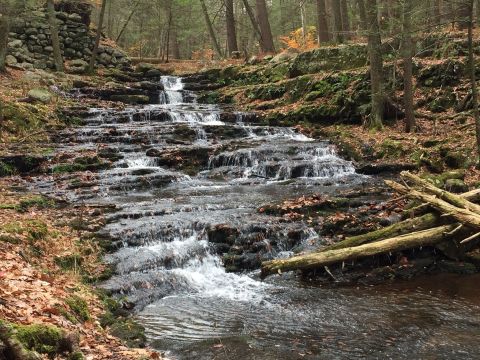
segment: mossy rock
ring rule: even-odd
[[[270,85],[265,85],[267,86],[257,87],[249,91],[247,96],[253,100],[262,100],[266,101],[273,100],[280,98],[284,95],[287,90],[284,86]]]
[[[437,264],[440,270],[444,272],[459,274],[474,274],[478,272],[477,268],[474,264],[466,262],[459,262],[451,261],[443,260],[445,261],[441,261]]]
[[[463,193],[468,192],[469,188],[462,179],[449,179],[445,181],[445,185],[444,186],[445,190],[455,193]]]
[[[64,300],[66,301],[65,302],[76,316],[78,320],[83,321],[81,322],[86,321],[90,319],[90,315],[89,313],[88,306],[85,300],[80,297],[76,295],[73,295]]]
[[[127,319],[123,321],[117,321],[110,326],[110,333],[114,336],[119,338],[125,342],[127,346],[132,347],[145,347],[147,339],[146,339],[144,327],[134,321],[130,319]]]
[[[47,89],[37,88],[29,91],[28,91],[27,95],[30,100],[37,103],[48,104],[51,102],[53,96],[52,95]]]
[[[464,152],[456,151],[446,151],[442,156],[447,166],[454,169],[465,168],[468,166],[468,159]]]
[[[128,95],[126,94],[122,95],[116,94],[110,96],[110,100],[113,101],[117,102],[121,102],[125,104],[135,105],[140,104],[147,104],[150,102],[150,98],[148,96],[144,95]]]
[[[16,170],[13,166],[2,161],[0,161],[0,177],[10,176],[15,174]]]
[[[397,158],[403,155],[405,151],[401,142],[399,141],[394,140],[390,139],[385,139],[380,145],[378,153],[378,157],[381,158]]]
[[[299,54],[293,61],[290,67],[289,73],[290,77],[294,77],[305,74],[317,73],[323,71],[341,70],[359,68],[367,65],[367,49],[365,44],[353,44],[349,45],[342,45],[334,47],[324,47]]]
[[[55,264],[59,266],[62,270],[72,270],[76,269],[80,267],[83,261],[81,255],[77,254],[70,254],[72,255],[60,256],[55,258],[54,260]]]
[[[33,325],[13,325],[13,337],[19,341],[23,345],[25,349],[32,351],[52,357],[67,350],[65,342],[65,333],[57,327],[51,325],[35,324]]]
[[[459,170],[448,171],[438,175],[427,174],[422,176],[424,178],[429,181],[436,186],[440,188],[444,188],[447,181],[450,180],[459,180],[463,182],[463,180],[465,177],[465,170],[461,169],[457,169]]]

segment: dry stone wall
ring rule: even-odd
[[[7,65],[25,69],[37,68],[41,69],[54,68],[53,53],[50,28],[47,19],[45,9],[41,8],[26,12],[15,19],[12,23],[9,35]],[[62,52],[64,60],[72,60],[70,69],[74,72],[80,72],[84,71],[91,56],[94,43],[95,33],[89,27],[91,9],[83,9],[85,13],[58,11],[56,15]],[[130,61],[126,54],[116,48],[100,45],[97,66],[110,67],[124,67],[130,65]]]

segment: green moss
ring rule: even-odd
[[[10,176],[15,174],[15,168],[11,165],[4,162],[0,161],[0,177],[6,176]]]
[[[57,265],[63,270],[72,270],[76,269],[80,267],[82,263],[82,259],[81,255],[77,254],[70,254],[72,255],[68,255],[60,257],[56,257],[54,261],[56,265]]]
[[[64,337],[63,331],[56,327],[51,325],[42,325],[37,324],[33,325],[17,325],[13,326],[14,330],[14,337],[28,350],[37,352],[41,354],[46,354],[53,357],[53,356],[62,351],[62,344]]]
[[[404,154],[404,150],[401,142],[399,141],[394,140],[390,139],[385,139],[382,144],[380,144],[378,155],[379,158],[397,158],[403,155]]]
[[[80,351],[76,351],[68,355],[68,357],[67,360],[84,360],[85,358],[82,352]]]
[[[67,163],[59,164],[53,167],[52,172],[55,174],[69,173],[81,171],[93,171],[107,169],[110,165],[110,164],[101,160],[98,156],[94,156],[90,157],[86,156],[87,157],[79,157],[74,159],[73,163]]]
[[[19,202],[18,208],[17,208],[20,212],[28,210],[28,208],[33,207],[37,207],[43,209],[47,208],[51,208],[55,206],[55,201],[47,198],[47,197],[40,195],[36,196],[33,196],[29,198],[23,199]]]
[[[264,100],[266,101],[278,99],[284,95],[287,89],[283,86],[271,85],[266,85],[268,86],[256,87],[247,92],[247,97],[253,100]]]
[[[75,295],[73,295],[68,298],[65,301],[72,311],[81,322],[86,321],[90,319],[90,315],[89,313],[88,306],[85,300]]]
[[[114,323],[110,326],[110,333],[124,341],[129,347],[144,347],[146,343],[145,329],[139,324],[130,319],[127,319],[123,321],[118,321]]]

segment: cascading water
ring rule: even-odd
[[[151,346],[167,351],[173,359],[241,359],[440,358],[471,357],[479,353],[477,344],[466,340],[478,336],[479,317],[475,308],[456,299],[446,302],[431,292],[386,291],[379,294],[369,289],[324,289],[300,282],[293,277],[271,278],[266,282],[259,281],[256,269],[261,259],[291,255],[293,250],[299,251],[318,235],[301,220],[280,221],[277,217],[260,214],[256,209],[265,204],[312,193],[333,193],[337,190],[372,181],[357,175],[351,163],[340,158],[329,143],[308,138],[292,129],[249,124],[245,113],[227,117],[217,106],[197,104],[183,96],[181,78],[161,77],[165,91],[160,96],[161,104],[123,110],[93,110],[85,125],[64,137],[63,152],[96,149],[108,153],[114,164],[113,168],[91,176],[91,181],[74,188],[70,182],[63,187],[70,198],[114,203],[119,210],[109,215],[103,232],[114,240],[118,250],[106,258],[116,266],[116,274],[101,286],[137,304],[137,318],[144,324]],[[461,335],[448,339],[452,331],[451,318],[469,319],[455,322],[454,329]]]
[[[160,104],[179,104],[183,102],[183,95],[182,93],[183,89],[183,85],[181,79],[177,77],[167,76],[161,76],[161,82],[165,90],[160,94]]]

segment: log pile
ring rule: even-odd
[[[480,205],[475,202],[480,202],[480,189],[458,195],[439,189],[427,181],[409,172],[402,172],[401,176],[404,184],[392,181],[386,181],[387,185],[400,194],[412,200],[419,201],[422,205],[416,209],[428,210],[396,224],[362,235],[350,237],[338,243],[324,247],[314,252],[295,256],[287,259],[278,259],[262,263],[262,278],[274,274],[296,270],[309,270],[325,268],[330,265],[381,254],[395,253],[404,250],[437,245],[443,242],[452,242],[458,247],[472,247],[480,237]]]

